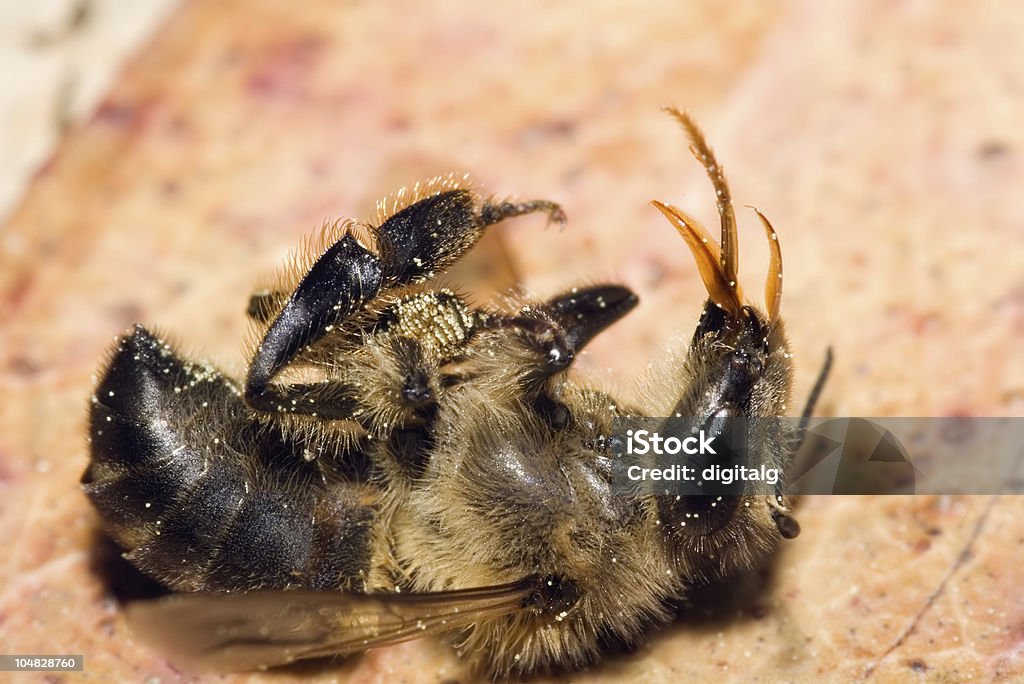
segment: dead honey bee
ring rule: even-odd
[[[654,201],[691,249],[709,296],[690,345],[658,385],[671,400],[650,406],[629,406],[569,375],[575,356],[598,334],[633,309],[638,299],[627,287],[611,284],[576,288],[549,299],[485,309],[436,284],[436,278],[473,246],[487,227],[511,216],[543,211],[551,221],[565,221],[560,207],[549,201],[495,202],[448,177],[384,201],[365,245],[354,221],[332,226],[284,272],[277,286],[253,296],[248,311],[256,330],[247,376],[239,382],[205,363],[190,361],[140,325],[118,341],[91,399],[91,460],[81,482],[107,529],[134,567],[181,594],[129,607],[134,628],[187,664],[222,670],[265,668],[313,657],[350,654],[431,634],[445,634],[476,669],[498,678],[592,663],[607,643],[635,644],[652,624],[670,619],[669,602],[683,594],[688,583],[752,567],[783,538],[799,533],[782,496],[620,496],[610,486],[612,420],[621,416],[679,415],[699,418],[782,415],[789,400],[793,368],[779,312],[783,269],[779,242],[767,218],[757,213],[771,245],[764,311],[746,304],[737,281],[737,230],[726,179],[700,131],[685,113],[672,109],[717,192],[721,242],[681,209]],[[759,434],[753,459],[782,469],[791,458],[794,440],[788,433]]]

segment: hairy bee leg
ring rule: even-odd
[[[816,380],[807,399],[798,425],[794,434],[793,460],[789,467],[790,476],[796,479],[809,472],[824,454],[817,453],[815,449],[805,451],[804,447],[807,439],[807,428],[831,371],[834,356],[832,348],[828,347]],[[776,493],[781,495],[781,491]]]
[[[556,203],[546,200],[532,200],[524,202],[500,202],[495,204],[485,203],[480,212],[480,217],[485,226],[497,223],[507,218],[538,212],[543,212],[547,214],[550,222],[560,224],[566,223],[566,217],[561,207]]]
[[[246,400],[253,408],[274,412],[280,405],[280,392],[268,392],[268,385],[275,375],[306,349],[384,290],[429,279],[452,264],[478,241],[485,227],[505,218],[538,211],[546,211],[552,221],[564,221],[564,214],[556,204],[543,200],[521,203],[481,203],[469,189],[454,189],[425,198],[397,212],[374,231],[380,255],[373,255],[349,233],[329,248],[313,265],[266,331],[250,366],[245,389]]]
[[[591,340],[634,309],[639,301],[638,296],[627,287],[616,285],[602,285],[585,288],[577,288],[549,299],[546,305],[552,317],[564,330],[566,340],[570,347],[576,351],[582,350]]]
[[[571,419],[570,411],[558,397],[560,384],[556,377],[570,367],[576,356],[592,339],[631,311],[638,304],[638,298],[630,289],[619,285],[602,285],[586,288],[577,288],[551,298],[543,303],[526,305],[517,315],[492,317],[482,327],[491,331],[502,331],[512,337],[490,342],[506,348],[510,345],[521,350],[520,363],[529,386],[525,390],[527,395],[532,398],[534,411],[555,428],[565,427]]]
[[[519,203],[507,202],[479,202],[475,194],[467,189],[455,189],[426,198],[407,207],[385,221],[376,232],[385,279],[397,285],[429,279],[455,262],[479,240],[485,228],[508,218],[536,212],[546,212],[550,221],[564,224],[566,216],[557,204],[542,199]]]
[[[271,379],[298,354],[321,337],[336,323],[346,318],[378,294],[382,286],[383,274],[381,261],[360,244],[354,236],[347,234],[332,246],[318,259],[290,297],[262,338],[248,372],[245,389],[245,399],[254,408],[271,411],[276,410],[279,398],[267,389]]]
[[[339,421],[346,421],[351,418],[358,405],[356,398],[360,392],[350,384],[335,381],[308,383],[293,383],[285,385],[272,384],[266,389],[261,400],[272,407],[278,412],[302,415],[313,415],[326,420]],[[357,436],[362,432],[355,422],[351,420],[352,435]]]
[[[535,358],[531,359],[537,377],[546,377],[564,370],[573,362],[577,353],[597,335],[631,311],[638,302],[637,296],[625,286],[604,285],[587,288],[575,288],[571,291],[554,297],[540,304],[532,304],[525,307],[515,316],[494,316],[481,327],[492,330],[504,329],[519,335],[527,348],[531,350]]]
[[[363,433],[380,434],[399,427],[420,427],[430,421],[443,388],[439,370],[441,364],[460,354],[481,321],[490,316],[469,307],[463,299],[445,290],[403,296],[375,316],[371,332],[367,332],[360,345],[349,351],[344,381],[332,380],[303,383],[271,383],[264,392],[264,400],[278,412],[344,421]]]
[[[548,300],[546,304],[551,316],[563,329],[566,342],[572,356],[582,350],[592,339],[633,310],[639,301],[635,293],[625,287],[616,285],[605,285],[586,288],[577,288]],[[548,387],[534,402],[534,409],[548,424],[557,429],[564,429],[572,419],[572,412]]]

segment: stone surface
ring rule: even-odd
[[[86,653],[86,672],[74,681],[188,681],[129,635],[109,581],[120,571],[76,482],[86,463],[85,410],[93,373],[115,334],[139,320],[167,332],[190,351],[239,371],[246,297],[306,234],[328,217],[370,215],[375,200],[398,186],[442,171],[468,171],[488,192],[557,199],[571,217],[563,232],[526,217],[502,227],[488,251],[533,292],[546,295],[579,280],[620,279],[641,294],[641,307],[592,346],[580,369],[629,393],[632,378],[692,331],[703,295],[700,282],[682,242],[647,201],[668,200],[714,222],[711,192],[674,123],[657,109],[670,102],[686,107],[702,122],[728,173],[738,205],[755,204],[773,220],[787,264],[783,308],[798,364],[797,402],[807,393],[826,345],[835,347],[836,367],[819,412],[829,415],[1015,415],[1024,409],[1024,205],[1014,199],[1024,180],[1024,73],[1019,68],[1024,9],[1010,5],[842,2],[645,4],[589,3],[586,10],[525,1],[479,12],[464,4],[306,2],[301,14],[270,0],[250,3],[187,3],[137,56],[90,121],[71,131],[37,177],[0,237],[0,526],[8,545],[0,576],[0,644],[10,653]],[[647,646],[574,677],[572,681],[1016,681],[1024,677],[1024,499],[1009,497],[807,498],[798,510],[803,529],[764,572],[734,583],[696,590],[676,625],[653,633]],[[302,671],[318,681],[473,681],[448,649],[431,639],[359,656],[334,667]],[[768,258],[755,219],[741,208],[744,283],[754,296]],[[277,675],[238,675],[222,681],[281,681]],[[120,597],[145,589],[120,586]]]
[[[0,220],[4,220],[31,180],[33,170],[48,156],[68,128],[85,120],[119,76],[121,63],[145,42],[150,32],[175,4],[175,0],[137,0],[128,4],[112,0],[55,0],[41,3],[0,3],[0,61],[4,68],[4,87],[0,92],[0,111],[4,124],[0,131],[0,156],[5,162],[0,168]]]

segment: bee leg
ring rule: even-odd
[[[527,390],[527,394],[533,394],[534,410],[555,428],[565,427],[571,419],[570,411],[559,398],[561,382],[557,379],[570,366],[579,352],[596,336],[631,311],[638,303],[638,297],[626,287],[617,285],[600,285],[587,288],[577,288],[556,296],[541,304],[532,304],[525,307],[517,315],[492,319],[487,326],[508,329],[513,336],[512,343],[525,348],[529,355],[524,363],[531,366],[527,375],[533,386]]]
[[[567,221],[564,212],[558,204],[551,201],[538,199],[521,202],[513,202],[507,201],[495,203],[485,202],[479,213],[480,219],[485,226],[497,223],[505,219],[530,213],[541,212],[548,213],[549,221],[559,224],[563,224]]]
[[[420,200],[390,217],[375,231],[386,281],[398,285],[430,279],[438,272],[442,271],[459,259],[481,238],[484,228],[508,218],[540,211],[547,213],[550,221],[564,224],[566,215],[557,204],[542,199],[523,202],[480,202],[469,189],[455,189]]]
[[[528,351],[530,358],[524,360],[533,367],[530,376],[536,380],[542,380],[565,370],[571,365],[577,355],[595,336],[625,315],[637,305],[638,297],[625,286],[605,285],[588,288],[577,288],[567,293],[556,296],[544,303],[524,306],[517,315],[494,317],[483,324],[482,329],[498,329],[507,331],[512,335],[511,343]]]
[[[564,336],[573,355],[579,352],[595,337],[630,312],[638,304],[638,296],[626,287],[615,285],[604,285],[585,288],[577,288],[552,298],[546,304],[550,315],[564,331]],[[572,412],[558,397],[559,392],[558,384],[549,382],[534,402],[534,410],[555,429],[564,429],[572,421]]]
[[[831,347],[827,348],[825,358],[814,385],[809,395],[804,408],[798,428],[798,433],[800,436],[800,440],[795,451],[799,452],[801,446],[804,438],[806,429],[818,400],[824,388],[825,383],[830,373],[833,361],[833,352]]]
[[[638,296],[626,287],[617,285],[602,285],[585,288],[577,288],[548,300],[545,305],[551,317],[564,331],[566,342],[573,351],[580,351],[595,337],[630,312],[638,303]]]
[[[807,472],[813,465],[813,459],[802,450],[807,434],[807,427],[831,370],[833,359],[833,352],[830,346],[826,351],[825,357],[814,385],[806,401],[796,433],[795,444],[793,450],[794,460],[788,468],[791,473]],[[766,497],[772,518],[783,538],[790,539],[795,538],[800,533],[800,525],[786,506],[781,487],[777,487],[775,495]]]
[[[382,268],[380,260],[360,244],[354,236],[347,234],[326,251],[315,263],[292,294],[264,335],[250,366],[245,385],[245,399],[253,408],[271,411],[276,410],[280,400],[268,386],[272,378],[294,358],[322,336],[334,325],[346,318],[379,293],[382,285]]]
[[[347,234],[325,251],[312,266],[266,330],[250,366],[245,388],[245,400],[255,409],[275,412],[283,404],[302,412],[312,412],[303,402],[270,387],[271,380],[288,364],[326,334],[385,290],[429,279],[462,256],[480,237],[484,228],[505,218],[545,210],[553,221],[564,221],[564,214],[556,204],[541,200],[519,203],[481,203],[469,189],[455,189],[424,198],[390,216],[375,232],[379,255],[372,254],[352,234]],[[262,312],[265,299],[257,306]]]

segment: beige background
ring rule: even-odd
[[[116,79],[125,60],[143,44],[176,4],[176,0],[48,0],[44,2],[24,2],[8,0],[0,3],[0,60],[4,81],[0,94],[0,160],[0,216],[5,218],[24,192],[39,165],[50,155],[67,129],[88,117]]]
[[[113,335],[139,320],[168,332],[187,349],[238,371],[247,294],[325,217],[368,216],[376,199],[399,185],[448,170],[466,171],[493,193],[557,199],[571,217],[563,232],[526,217],[501,228],[483,256],[508,266],[525,287],[543,296],[578,281],[616,278],[640,293],[642,306],[595,345],[579,365],[599,382],[630,391],[631,379],[694,326],[703,291],[684,245],[647,201],[658,197],[712,219],[711,191],[661,104],[684,105],[701,121],[728,173],[737,203],[758,205],[778,228],[787,269],[783,307],[798,362],[797,401],[807,394],[825,346],[835,347],[836,369],[819,412],[829,415],[1020,415],[1024,404],[1024,204],[1017,199],[1024,180],[1023,10],[1009,4],[882,2],[587,3],[587,8],[523,2],[483,11],[461,4],[306,2],[302,12],[267,2],[184,4],[135,54],[107,97],[87,121],[72,127],[34,179],[0,234],[0,526],[8,545],[0,574],[0,641],[5,652],[85,652],[88,671],[66,681],[187,680],[130,637],[106,582],[94,571],[106,558],[95,540],[96,518],[76,486],[86,461],[85,406],[94,372]],[[1024,677],[1024,501],[1012,497],[810,498],[798,510],[804,533],[784,546],[770,568],[739,583],[694,592],[694,606],[634,654],[617,656],[574,681],[816,681],[1013,681]],[[457,660],[439,643],[426,639],[311,672],[324,681],[470,681]],[[741,209],[742,274],[749,293],[757,293],[767,259],[759,226]]]

